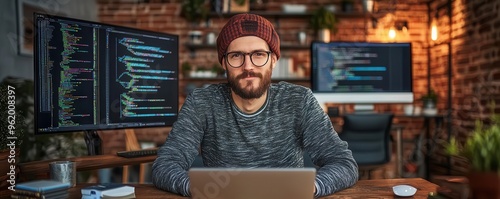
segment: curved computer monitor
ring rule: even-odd
[[[378,103],[411,103],[414,99],[412,87],[412,58],[411,43],[383,43],[361,42],[332,42],[328,43],[318,42],[311,43],[311,88],[315,96],[320,104],[329,103],[335,103],[364,104],[370,105]]]
[[[178,35],[155,32],[44,14],[35,13],[34,79],[35,83],[35,134],[42,134],[64,132],[93,131],[111,129],[168,126],[172,125],[177,119],[178,111],[178,80],[179,46]]]

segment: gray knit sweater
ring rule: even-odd
[[[154,162],[152,168],[152,180],[154,185],[161,189],[186,196],[190,195],[189,188],[189,178],[187,173],[200,148],[205,167],[303,167],[303,153],[307,152],[314,163],[318,166],[315,184],[317,189],[316,196],[328,195],[353,185],[357,181],[358,175],[357,165],[346,143],[339,138],[333,127],[329,118],[321,108],[308,88],[284,82],[276,84],[271,84],[266,102],[263,107],[253,114],[246,114],[239,110],[232,100],[230,90],[227,84],[212,85],[205,88],[195,89],[187,98],[180,111],[178,119],[175,123],[165,143],[158,151],[158,157]]]

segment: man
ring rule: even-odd
[[[315,196],[328,195],[353,185],[357,181],[358,175],[357,165],[346,143],[339,139],[330,121],[308,88],[284,82],[271,85],[271,74],[280,56],[280,43],[278,35],[271,23],[263,17],[252,14],[240,14],[232,17],[222,29],[217,39],[218,59],[227,74],[228,83],[213,85],[203,88],[195,89],[186,99],[180,111],[178,119],[174,125],[164,145],[159,149],[157,158],[152,167],[152,180],[156,187],[171,192],[188,196],[190,183],[187,171],[200,150],[205,167],[303,167],[303,153],[308,153],[313,161],[318,167],[315,185]]]

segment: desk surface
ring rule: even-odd
[[[116,155],[97,155],[93,156],[88,156],[76,157],[67,159],[63,159],[47,160],[22,163],[18,165],[20,169],[20,176],[21,178],[29,176],[37,176],[48,177],[49,169],[49,163],[53,161],[62,160],[67,160],[75,162],[77,171],[81,171],[98,169],[105,168],[120,167],[126,165],[134,165],[142,163],[152,162],[156,159],[156,155],[140,157],[132,158],[126,158],[120,157]]]
[[[429,192],[436,192],[438,186],[430,182],[420,178],[404,178],[400,179],[388,179],[366,180],[359,181],[352,187],[328,196],[320,197],[323,199],[348,198],[392,198],[395,196],[392,191],[392,186],[403,184],[411,185],[417,188],[417,191],[414,198],[427,198]],[[145,199],[162,199],[166,198],[173,199],[186,199],[189,197],[184,197],[157,189],[151,184],[135,184],[131,185],[137,188],[135,190],[136,194],[136,198]],[[78,184],[77,186],[69,190],[70,193],[69,198],[81,198],[80,188],[91,185],[89,184]]]

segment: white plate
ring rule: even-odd
[[[416,192],[418,190],[414,187],[409,185],[398,185],[393,187],[393,191],[395,195],[403,197],[413,196]]]

